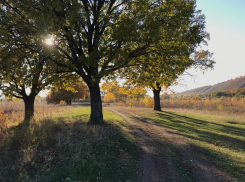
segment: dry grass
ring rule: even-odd
[[[6,114],[8,117],[7,127],[11,127],[17,125],[23,121],[24,117],[24,103],[19,101],[15,101],[9,102],[4,101],[0,103],[0,111]],[[38,119],[44,118],[54,115],[52,114],[60,113],[60,111],[64,108],[59,106],[61,105],[49,105],[44,102],[35,102],[35,117]]]
[[[90,112],[90,108],[77,105],[70,106],[48,105],[44,103],[35,103],[35,120],[31,121],[30,126],[21,126],[18,124],[22,122],[24,112],[23,107],[23,103],[2,103],[1,109],[9,115],[9,120],[2,127],[0,135],[0,181],[6,182],[19,181],[38,181],[42,182],[53,181],[115,181],[119,179],[122,181],[130,181],[134,179],[133,175],[135,166],[135,151],[136,147],[134,139],[124,131],[126,125],[123,119],[108,111],[103,112],[106,124],[103,126],[92,126],[87,124]]]
[[[117,105],[123,107],[153,107],[154,103],[154,100],[151,98],[146,97],[144,98],[139,99],[139,101],[136,99],[128,99],[124,101],[119,101],[118,103],[114,103],[114,105]]]
[[[245,99],[243,98],[239,99],[235,98],[231,98],[221,97],[223,98],[207,99],[200,99],[196,100],[192,98],[182,99],[184,98],[161,100],[161,104],[162,108],[181,109],[187,109],[199,111],[204,112],[216,113],[217,114],[219,113],[224,114],[229,113],[227,114],[243,115],[245,112]]]
[[[232,111],[228,112],[227,112],[224,110],[220,111],[217,109],[212,110],[206,109],[201,110],[201,109],[183,108],[173,108],[167,107],[169,108],[161,108],[165,111],[172,112],[189,113],[202,114],[206,114],[214,116],[217,118],[221,118],[233,121],[240,122],[244,122],[245,124],[245,113],[241,113],[237,114],[238,113],[232,113]]]

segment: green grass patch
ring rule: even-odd
[[[32,121],[30,126],[21,128],[9,129],[8,133],[1,142],[0,149],[0,181],[32,181],[38,182],[77,181],[104,181],[108,182],[121,181],[134,181],[136,166],[136,146],[134,138],[126,132],[126,124],[123,119],[109,111],[104,111],[105,126],[92,126],[87,124],[90,113],[90,108],[82,106],[71,107],[61,107],[61,112],[53,114],[52,117],[43,118],[37,121]]]
[[[230,173],[239,180],[245,179],[245,128],[244,121],[234,121],[227,117],[223,116],[219,116],[204,114],[189,113],[179,112],[165,112],[167,111],[157,112],[152,111],[149,109],[134,109],[134,112],[146,118],[153,120],[157,123],[169,129],[174,133],[181,135],[190,141],[196,148],[210,157],[214,162],[220,166],[226,171]]]

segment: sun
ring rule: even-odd
[[[45,40],[45,43],[49,45],[53,45],[54,41],[54,40],[53,36],[50,37]]]

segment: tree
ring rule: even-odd
[[[123,86],[120,86],[117,81],[118,80],[114,79],[112,80],[106,80],[101,86],[101,90],[106,93],[113,93],[117,101],[122,101],[128,97],[132,98],[136,98],[138,101],[140,98],[144,98],[144,97],[147,92],[146,89],[141,87],[136,84],[133,84],[123,83]]]
[[[116,101],[120,101],[127,97],[127,95],[122,92],[122,88],[118,83],[116,79],[112,79],[114,80],[107,80],[103,83],[102,84],[100,88],[102,92],[103,95],[105,95],[110,92],[113,93],[116,99]]]
[[[125,85],[121,88],[121,92],[127,95],[128,97],[137,99],[138,101],[140,98],[144,98],[147,92],[147,90],[136,84],[125,83]]]
[[[104,102],[109,103],[115,101],[116,99],[113,93],[109,92],[104,96]]]
[[[25,117],[24,121],[29,124],[30,119],[34,116],[34,104],[35,98],[41,90],[46,89],[51,84],[57,81],[63,74],[54,73],[58,66],[50,61],[49,50],[43,46],[43,40],[41,39],[37,29],[27,20],[22,18],[21,12],[16,11],[14,7],[8,4],[3,5],[1,1],[0,17],[0,27],[1,25],[0,34],[1,34],[0,41],[0,54],[1,52],[0,61],[0,88],[5,96],[23,99],[25,107]]]
[[[194,14],[195,0],[158,0],[154,1],[144,0],[129,0],[125,1],[115,0],[62,0],[64,1],[56,0],[51,1],[47,0],[32,1],[26,0],[18,1],[2,0],[1,4],[13,6],[16,11],[25,19],[30,22],[33,22],[40,32],[47,32],[53,36],[54,42],[52,48],[52,56],[57,65],[65,67],[81,76],[89,88],[91,97],[91,107],[90,124],[99,124],[103,123],[102,107],[99,83],[102,78],[124,68],[132,66],[139,65],[148,61],[145,56],[153,53],[158,54],[164,50],[164,44],[166,44],[175,37],[176,30],[183,31],[190,28],[192,33],[200,30],[198,23],[196,27],[191,27],[186,26]],[[179,29],[181,24],[186,25]],[[201,34],[197,39],[202,38]],[[165,32],[164,36],[161,35]]]
[[[210,68],[212,68],[215,63],[212,59],[212,55],[209,51],[203,50],[196,50],[200,44],[207,44],[206,39],[209,39],[209,34],[205,30],[205,17],[200,11],[196,11],[194,6],[193,9],[186,12],[190,15],[185,17],[181,24],[176,24],[176,27],[170,32],[162,32],[162,37],[172,37],[169,40],[159,44],[155,48],[155,52],[151,53],[143,58],[148,60],[143,63],[143,64],[135,66],[125,70],[122,72],[121,76],[125,78],[132,83],[137,83],[143,87],[149,87],[152,89],[154,97],[154,110],[161,111],[160,98],[160,93],[163,87],[167,88],[172,85],[177,83],[177,79],[185,72],[185,70],[191,67],[199,68],[203,70]]]
[[[84,99],[88,90],[87,86],[81,81],[73,82],[75,81],[70,80],[69,83],[69,87],[67,84],[63,84],[62,86],[57,88],[57,87],[52,88],[50,92],[47,96],[46,99],[48,103],[58,103],[63,100],[66,101],[67,105],[71,105],[71,100],[80,99]]]

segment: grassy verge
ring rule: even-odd
[[[159,124],[163,126],[172,130],[172,132],[181,135],[190,141],[199,151],[204,153],[209,156],[211,160],[220,166],[225,170],[241,181],[245,178],[245,122],[242,120],[233,120],[232,117],[203,114],[180,112],[162,111],[164,112],[155,112],[150,109],[135,109],[131,112],[134,112],[146,118],[153,120]]]
[[[126,124],[123,119],[108,111],[104,111],[104,117],[106,124],[103,126],[91,126],[87,125],[90,112],[90,107],[70,106],[57,109],[60,112],[54,112],[47,117],[43,117],[35,121],[32,121],[30,127],[14,128],[10,128],[3,133],[6,135],[1,135],[0,146],[0,181],[29,181],[44,182],[51,181],[55,182],[60,181],[113,181],[134,181],[136,147],[135,142],[133,137],[127,134],[127,129]]]

